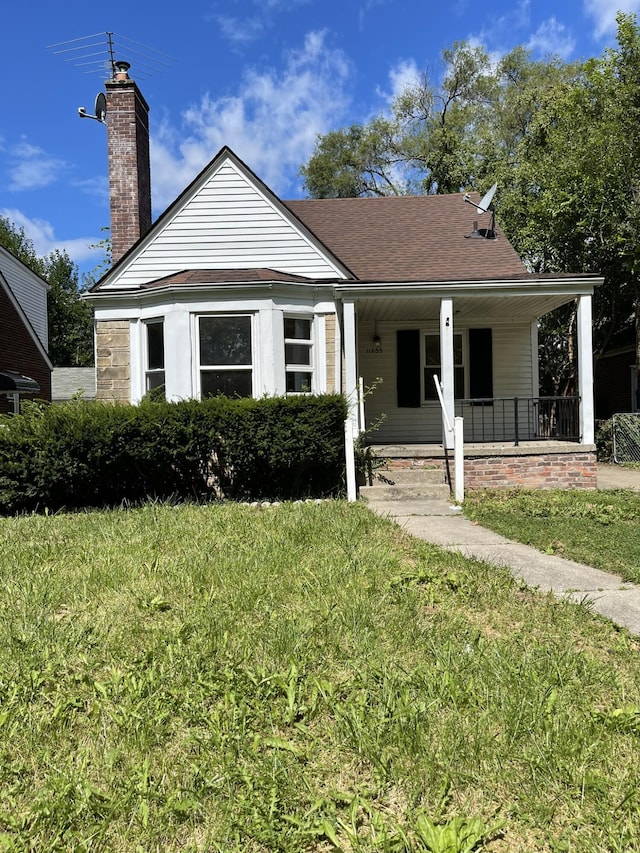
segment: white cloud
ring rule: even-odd
[[[12,148],[9,153],[9,190],[16,191],[39,189],[50,185],[56,181],[64,171],[68,170],[68,164],[64,161],[47,154],[44,150],[23,140]]]
[[[217,4],[213,12],[205,16],[205,20],[213,20],[218,24],[222,37],[226,39],[236,48],[246,46],[266,34],[276,23],[276,15],[293,11],[295,8],[310,2],[310,0],[253,0],[254,12],[243,16],[235,16],[228,13],[229,3]],[[220,6],[224,8],[223,12],[217,11]]]
[[[424,72],[421,72],[414,60],[403,60],[390,70],[389,75],[389,80],[391,87],[391,92],[389,98],[392,102],[394,100],[407,89],[415,86],[421,82]]]
[[[101,249],[89,249],[90,244],[96,244],[101,237],[81,237],[70,240],[60,240],[55,237],[53,225],[45,220],[36,218],[32,219],[27,217],[19,209],[0,209],[0,215],[7,218],[16,226],[23,229],[26,235],[33,243],[37,255],[42,256],[54,250],[66,251],[71,259],[77,264],[81,264],[85,261],[93,259],[98,263],[104,253]]]
[[[551,17],[542,23],[537,30],[529,39],[526,46],[535,54],[546,56],[553,55],[566,60],[573,54],[576,44],[575,39],[569,29],[555,18]]]
[[[284,196],[297,194],[299,185],[298,170],[311,154],[318,134],[326,132],[342,122],[348,102],[347,90],[352,70],[349,62],[342,52],[327,46],[325,31],[308,33],[301,49],[290,53],[281,73],[271,69],[246,71],[238,94],[212,99],[208,94],[183,114],[182,127],[176,127],[166,118],[152,135],[151,149],[154,207],[160,211],[176,197],[223,145],[228,145],[277,193]]]
[[[594,35],[598,38],[602,38],[615,34],[616,30],[616,14],[620,11],[626,13],[640,12],[640,3],[636,0],[584,0],[584,6],[586,14],[594,20],[595,28]]]
[[[265,24],[263,20],[257,17],[241,19],[225,15],[218,15],[217,20],[222,36],[235,45],[245,45],[255,40],[261,36],[265,29]]]

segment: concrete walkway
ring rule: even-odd
[[[592,609],[635,634],[640,635],[640,586],[623,582],[619,577],[557,556],[547,555],[531,547],[511,541],[465,518],[459,508],[441,500],[392,501],[369,503],[370,509],[380,515],[392,518],[410,534],[448,550],[461,552],[465,556],[508,567],[516,578],[521,579],[529,586],[548,591],[576,602],[589,601]],[[631,488],[640,491],[640,471],[616,470],[614,466],[599,466],[599,488]]]

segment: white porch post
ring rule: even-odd
[[[577,320],[578,344],[578,375],[580,402],[580,432],[582,444],[593,444],[595,439],[594,426],[593,359],[592,334],[592,295],[583,295],[578,298]]]
[[[440,311],[440,347],[441,369],[441,381],[445,411],[451,425],[454,425],[455,411],[454,399],[455,389],[453,330],[453,299],[447,298],[441,300]],[[448,450],[453,447],[453,436],[447,428],[445,419],[443,415],[443,427],[444,445]]]
[[[351,301],[344,301],[343,306],[343,326],[344,342],[345,376],[346,382],[344,390],[348,403],[348,418],[353,421],[356,430],[358,425],[357,421],[358,415],[358,395],[356,337],[355,304]]]
[[[352,301],[344,301],[343,306],[343,324],[345,371],[346,384],[343,390],[347,399],[348,407],[347,419],[345,423],[345,447],[346,467],[347,499],[351,502],[356,500],[357,494],[354,449],[354,440],[358,433],[358,391],[357,368],[355,306]]]

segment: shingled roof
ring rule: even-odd
[[[379,282],[420,281],[463,281],[522,277],[526,270],[521,260],[499,227],[495,227],[496,239],[476,239],[469,237],[477,219],[480,229],[490,227],[490,213],[479,217],[474,206],[464,202],[463,194],[341,199],[297,200],[283,202],[359,280]]]
[[[152,281],[142,285],[141,289],[155,289],[163,287],[176,285],[238,283],[285,282],[310,282],[308,278],[267,268],[248,269],[206,269],[184,270]]]

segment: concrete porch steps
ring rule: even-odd
[[[374,472],[372,485],[360,486],[360,496],[369,503],[393,501],[420,500],[450,500],[450,488],[444,480],[444,475],[441,467],[427,468],[390,469],[384,468],[378,469]]]

